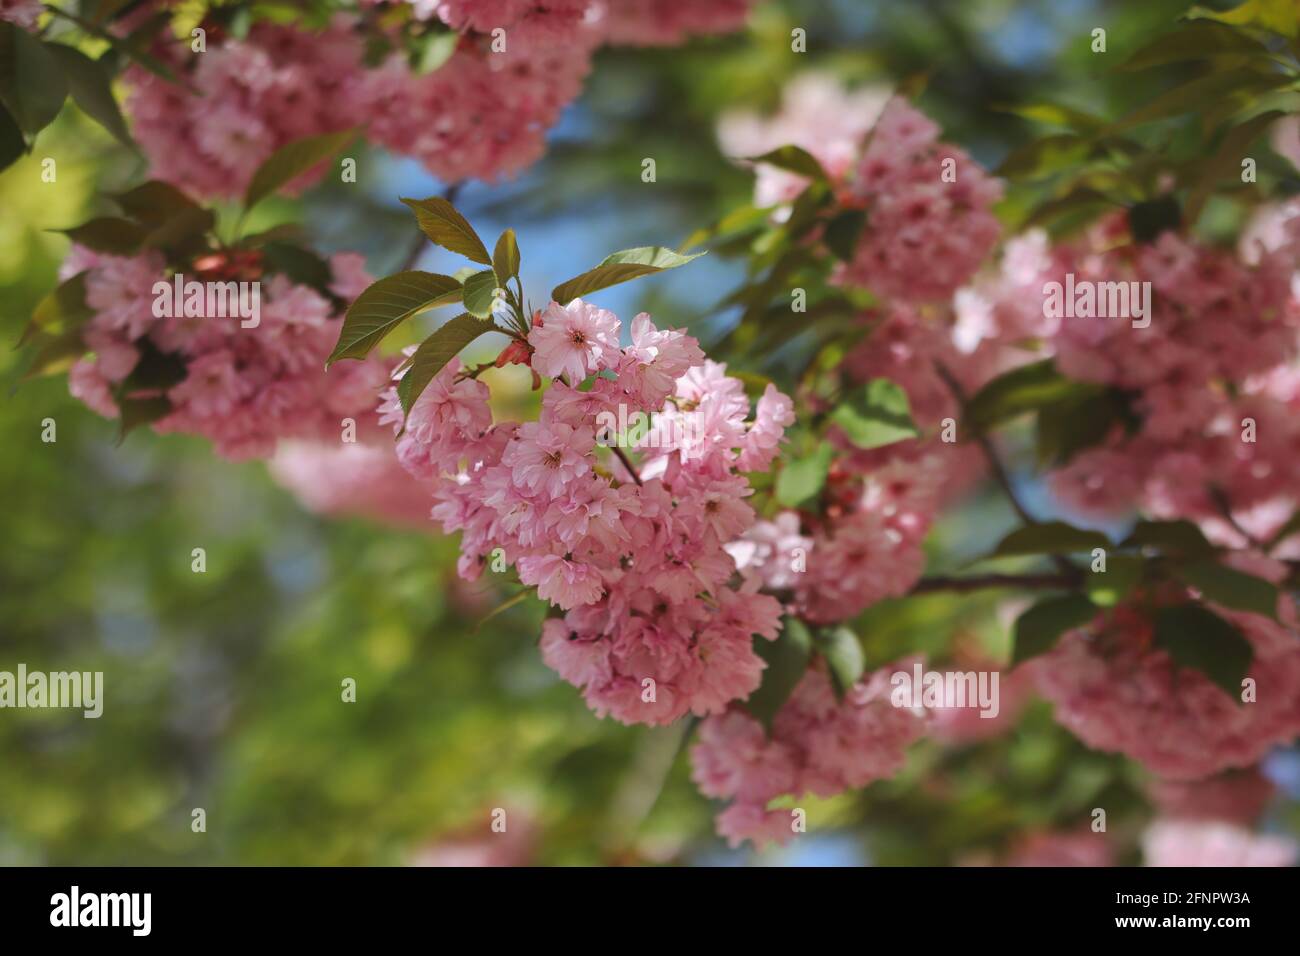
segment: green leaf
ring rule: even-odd
[[[1194,7],[1184,15],[1190,19],[1208,18],[1225,24],[1263,29],[1291,38],[1297,37],[1297,26],[1300,15],[1294,0],[1246,0],[1248,1],[1228,11],[1217,11],[1198,6]]]
[[[1071,107],[1050,103],[1034,103],[1001,107],[1000,111],[1009,113],[1040,123],[1068,128],[1080,133],[1097,133],[1103,130],[1107,124],[1102,119]]]
[[[189,371],[185,361],[179,354],[163,352],[146,337],[135,344],[141,355],[130,374],[116,388],[118,396],[130,396],[139,392],[157,393],[165,391],[185,380]]]
[[[822,442],[812,454],[804,458],[786,460],[777,478],[775,489],[778,502],[785,507],[795,507],[819,494],[824,485],[834,449],[827,443]]]
[[[18,346],[26,345],[38,331],[54,335],[59,335],[81,329],[96,313],[86,304],[86,272],[81,272],[65,281],[43,298],[37,305],[30,320],[19,341]]]
[[[327,361],[327,365],[343,358],[364,358],[390,332],[405,320],[421,312],[462,300],[462,286],[453,277],[419,271],[404,271],[377,281],[360,294],[347,311],[338,342]]]
[[[879,447],[918,436],[918,431],[911,417],[908,399],[904,390],[889,379],[879,378],[868,383],[863,391],[837,407],[830,417],[830,421],[842,429],[851,442],[859,448],[868,449]]]
[[[1189,556],[1199,556],[1213,553],[1214,547],[1195,524],[1185,520],[1165,521],[1140,520],[1122,543],[1122,547],[1152,547],[1164,554],[1179,554]]]
[[[455,52],[460,39],[460,33],[448,30],[442,32],[430,33],[418,40],[419,46],[415,53],[414,69],[417,74],[426,75],[435,71],[445,64]]]
[[[1250,667],[1254,654],[1252,646],[1233,625],[1201,605],[1188,603],[1158,609],[1154,617],[1154,645],[1167,652],[1178,667],[1199,671],[1236,701],[1240,702],[1241,682]]]
[[[665,247],[656,246],[634,248],[613,253],[594,268],[555,287],[552,291],[552,298],[561,305],[592,292],[641,277],[681,266],[704,254],[683,255]]]
[[[246,190],[244,201],[245,210],[251,209],[264,198],[276,192],[286,184],[317,166],[351,142],[355,136],[355,131],[350,129],[300,139],[289,143],[274,152],[255,172]]]
[[[1003,161],[996,171],[999,176],[1024,180],[1033,180],[1047,177],[1077,166],[1089,157],[1095,145],[1089,140],[1075,133],[1060,133],[1040,137],[1014,149]]]
[[[1062,521],[1053,521],[1027,526],[1014,530],[1003,538],[990,557],[1023,556],[1049,554],[1065,554],[1077,552],[1091,551],[1097,548],[1108,550],[1113,547],[1108,538],[1099,531],[1078,528]]]
[[[498,331],[494,323],[463,313],[445,324],[424,340],[411,358],[410,365],[397,386],[398,395],[404,411],[408,414],[418,398],[441,369],[466,346],[486,332]]]
[[[1190,61],[1200,61],[1219,56],[1266,55],[1268,51],[1260,43],[1235,29],[1208,21],[1195,21],[1180,29],[1162,36],[1141,48],[1119,67],[1119,71],[1136,71],[1169,64]]]
[[[112,76],[101,62],[92,59],[74,48],[59,43],[46,43],[45,47],[62,68],[72,97],[79,108],[125,146],[134,149],[135,145],[112,91]]]
[[[1083,626],[1094,618],[1100,610],[1084,595],[1071,594],[1046,598],[1038,602],[1020,615],[1013,628],[1013,664],[1019,664],[1050,650],[1060,636],[1067,631]]]
[[[746,161],[753,163],[764,163],[815,180],[826,180],[827,176],[819,161],[803,148],[791,144],[779,147],[761,155],[747,158]]]
[[[179,211],[169,219],[148,232],[142,245],[146,249],[156,249],[165,250],[172,261],[188,259],[207,248],[206,236],[215,227],[216,215],[209,210],[194,206]]]
[[[467,311],[480,318],[487,318],[492,314],[497,286],[497,276],[493,270],[483,270],[465,278],[463,285],[463,301]]]
[[[807,627],[796,618],[786,617],[782,630],[774,642],[760,637],[755,638],[754,650],[766,664],[761,683],[745,702],[745,708],[770,731],[772,721],[806,672],[812,649],[812,637]]]
[[[1271,110],[1256,115],[1229,129],[1212,155],[1208,159],[1201,162],[1197,181],[1188,199],[1186,218],[1189,224],[1196,223],[1205,204],[1219,182],[1231,175],[1236,176],[1247,149],[1253,141],[1266,132],[1275,121],[1286,114],[1279,110]]]
[[[840,697],[859,680],[865,669],[865,657],[858,637],[849,627],[839,626],[821,635],[817,641],[818,650],[827,661],[835,693]]]
[[[504,287],[510,278],[518,276],[520,267],[520,254],[515,234],[513,229],[507,229],[499,237],[493,252],[492,263],[499,284]]]
[[[1205,600],[1235,610],[1246,611],[1276,619],[1279,591],[1271,582],[1209,559],[1185,564],[1174,565],[1174,572],[1182,581],[1199,591]]]
[[[435,244],[464,256],[477,263],[491,265],[491,259],[481,240],[469,223],[448,200],[436,196],[420,200],[404,198],[400,200],[415,212],[420,229]]]
[[[1111,127],[1111,132],[1118,132],[1159,119],[1163,119],[1193,111],[1204,110],[1209,104],[1226,95],[1258,93],[1288,84],[1291,80],[1286,74],[1264,75],[1247,67],[1224,70],[1214,70],[1155,97]]]
[[[119,256],[131,256],[139,251],[148,235],[148,231],[138,224],[127,219],[112,217],[98,217],[72,229],[60,230],[74,242],[98,252]]]
[[[1100,386],[1068,380],[1056,370],[1052,360],[1048,359],[1016,368],[990,381],[971,398],[966,407],[963,424],[977,432],[983,432],[1030,411],[1036,411],[1055,403],[1080,400],[1090,394],[1099,394],[1102,390]]]
[[[53,335],[40,331],[33,343],[37,350],[30,365],[23,374],[23,380],[41,376],[65,373],[87,350],[81,329],[77,329],[58,335]]]
[[[59,62],[39,40],[7,21],[0,21],[0,100],[23,131],[33,135],[46,126],[57,116],[68,93],[68,82]]]
[[[1101,607],[1114,607],[1128,597],[1142,580],[1145,568],[1145,560],[1137,556],[1115,554],[1107,556],[1106,571],[1089,571],[1084,580],[1085,591],[1093,603]]]

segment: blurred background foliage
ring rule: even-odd
[[[683,748],[689,728],[628,728],[592,717],[576,692],[543,667],[535,647],[544,608],[530,600],[476,626],[511,590],[487,579],[470,586],[456,579],[454,539],[311,515],[269,479],[264,465],[222,462],[201,440],[139,432],[117,447],[115,428],[69,397],[63,378],[18,382],[17,353],[0,352],[6,396],[0,427],[0,669],[104,671],[106,704],[98,721],[57,709],[0,713],[0,864],[398,864],[427,859],[429,847],[466,846],[485,837],[494,807],[508,811],[511,863],[735,862],[933,864],[997,861],[1034,833],[1085,828],[1090,806],[1108,806],[1117,861],[1135,861],[1134,836],[1148,815],[1134,766],[1084,749],[1034,703],[1011,735],[962,746],[920,743],[900,777],[829,801],[807,801],[810,835],[785,852],[732,852],[712,833],[712,805],[693,789]],[[485,236],[509,224],[519,230],[526,286],[533,297],[620,247],[676,242],[750,198],[752,178],[719,154],[713,126],[726,109],[773,109],[785,81],[804,69],[829,70],[854,83],[929,77],[918,104],[991,168],[1035,133],[1033,125],[998,106],[1049,99],[1112,118],[1127,113],[1184,66],[1132,77],[1109,68],[1176,20],[1182,0],[977,0],[786,0],[761,3],[748,33],[664,51],[603,51],[582,97],[553,132],[548,158],[516,182],[468,185],[457,202]],[[49,231],[85,220],[100,193],[140,181],[144,165],[69,106],[31,155],[0,175],[0,335],[14,343],[34,303],[53,286],[67,240]],[[411,164],[364,154],[359,185],[325,184],[300,201],[268,204],[269,218],[305,218],[323,249],[360,248],[378,275],[405,261],[416,235],[398,195],[429,195],[443,188]],[[914,651],[1003,659],[1007,636],[994,598],[937,595],[874,607],[858,623],[872,666]],[[657,280],[611,290],[601,302],[625,317],[645,308],[662,324],[689,325],[707,342],[719,337],[728,317],[704,318],[740,275],[737,265],[714,256]],[[968,553],[1012,524],[997,500],[979,496],[937,529],[936,552]],[[1271,769],[1294,796],[1300,774],[1294,754],[1280,754]],[[1294,798],[1276,805],[1273,824],[1300,831]],[[40,156],[58,157],[58,184],[40,183]],[[807,29],[808,54],[790,53],[790,29]],[[1107,28],[1108,54],[1091,53],[1089,32]],[[641,182],[641,159],[656,157],[658,182]],[[357,703],[341,702],[341,680],[356,679]],[[207,573],[191,572],[193,548],[207,550]],[[191,832],[194,807],[207,811],[207,832]],[[44,418],[57,422],[57,443],[40,441]],[[422,265],[444,272],[432,248]]]

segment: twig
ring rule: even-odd
[[[1005,588],[1044,590],[1063,588],[1074,588],[1080,581],[1079,573],[1071,573],[1018,575],[994,573],[964,577],[938,576],[921,578],[908,594],[918,594],[948,592],[965,593],[986,589]]]
[[[642,481],[636,471],[631,462],[622,449],[617,445],[611,445],[610,448],[619,459],[627,470],[631,475],[634,481],[638,486],[642,486]]]
[[[1222,489],[1216,486],[1209,486],[1208,491],[1209,496],[1222,516],[1232,529],[1242,536],[1252,548],[1267,551],[1263,543],[1243,527],[1232,513],[1230,502]]]

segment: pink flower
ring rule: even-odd
[[[525,584],[538,586],[538,597],[566,610],[576,606],[590,604],[598,600],[604,590],[600,575],[591,566],[575,562],[559,555],[545,555],[520,557],[517,563],[521,581]]]
[[[513,481],[522,488],[551,497],[560,495],[568,483],[587,473],[591,469],[587,456],[594,446],[594,433],[589,429],[575,428],[563,422],[529,422],[520,427],[516,439],[508,445],[501,462],[512,470]]]
[[[1300,854],[1300,848],[1295,841],[1283,836],[1255,834],[1246,829],[1228,823],[1200,823],[1157,820],[1148,827],[1141,840],[1146,866],[1158,867],[1289,867],[1295,865]]]
[[[616,365],[619,357],[619,321],[612,313],[586,303],[578,298],[563,307],[552,301],[530,333],[528,342],[534,347],[532,366],[540,374],[554,378],[565,375],[569,385],[576,387],[591,374]]]

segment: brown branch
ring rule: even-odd
[[[965,593],[987,589],[1006,588],[1035,590],[1070,589],[1079,586],[1081,576],[1076,572],[1070,573],[1017,575],[994,573],[962,577],[946,576],[935,576],[923,578],[909,591],[909,595],[946,592]]]
[[[611,445],[610,448],[619,459],[627,470],[631,475],[634,481],[638,486],[642,485],[642,481],[636,471],[631,462],[622,449],[616,445]]]

